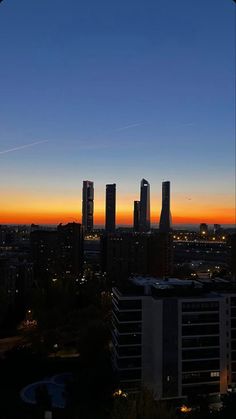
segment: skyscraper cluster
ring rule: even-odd
[[[140,186],[140,200],[134,201],[133,218],[133,228],[135,232],[149,232],[151,228],[150,213],[150,184],[146,179],[142,179]],[[90,232],[93,230],[94,222],[94,185],[92,181],[85,180],[87,181],[83,181],[83,189],[82,194],[83,198],[82,205],[82,224],[85,232]],[[105,229],[107,233],[111,233],[115,232],[116,226],[116,184],[106,184],[106,197],[105,220]],[[162,183],[162,207],[159,228],[161,232],[169,233],[171,227],[170,196],[170,181],[166,181]]]

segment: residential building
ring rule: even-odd
[[[182,280],[170,278],[163,280],[149,277],[135,277],[124,283],[123,287],[113,288],[112,305],[113,303],[112,316],[113,328],[112,332],[113,350],[113,365],[118,374],[120,381],[120,387],[126,391],[137,392],[141,386],[147,386],[154,394],[157,399],[183,399],[203,394],[208,394],[217,397],[236,385],[236,289],[228,282],[223,280],[211,281],[200,281]]]
[[[81,224],[75,223],[69,223],[65,225],[60,224],[55,230],[35,230],[31,232],[30,237],[31,256],[34,266],[35,279],[42,282],[46,285],[48,281],[59,278],[76,278],[82,270],[83,256],[83,237]]]
[[[58,245],[58,261],[57,268],[59,273],[64,276],[69,277],[67,276],[77,277],[80,273],[82,269],[83,257],[83,237],[82,228],[81,224],[73,222],[65,225],[60,224],[57,228],[58,240],[57,247]]]

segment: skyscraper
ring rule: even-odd
[[[168,181],[164,181],[166,182],[162,182],[162,207],[159,226],[159,231],[168,233],[170,231],[171,227],[171,221],[170,202],[170,182]]]
[[[106,213],[105,226],[106,232],[110,232],[111,233],[115,231],[116,225],[116,184],[107,184],[106,187]]]
[[[89,232],[93,230],[93,224],[94,204],[94,186],[93,182],[86,180],[87,181],[83,181],[83,189],[82,194],[83,198],[82,207],[82,223],[84,230],[84,231]]]
[[[140,230],[140,201],[134,201],[133,218],[133,228],[135,232],[139,232]]]
[[[146,232],[150,231],[150,185],[148,181],[144,179],[143,178],[141,182],[140,193],[140,232]]]

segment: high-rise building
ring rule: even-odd
[[[120,387],[126,391],[134,392],[143,387],[147,387],[155,394],[158,399],[166,399],[173,398],[184,399],[190,396],[205,395],[210,394],[220,401],[220,394],[226,393],[228,389],[234,387],[236,382],[235,342],[236,332],[235,314],[236,310],[236,297],[235,290],[219,278],[218,291],[216,293],[216,284],[209,285],[206,294],[204,281],[194,281],[171,279],[160,280],[156,278],[140,277],[134,277],[121,287],[113,288],[112,331],[113,353],[113,364],[118,373],[120,381]]]
[[[72,277],[74,278],[78,276],[82,269],[83,257],[83,237],[81,224],[73,222],[65,225],[60,224],[57,228],[58,254],[58,258],[57,267],[58,273],[62,275],[62,277]]]
[[[127,281],[128,277],[133,274],[158,276],[157,277],[162,278],[170,276],[173,270],[173,246],[171,234],[161,233],[144,234],[140,233],[117,233],[102,237],[101,247],[103,270],[107,273],[107,277],[114,283],[118,283],[123,281]]]
[[[150,185],[148,181],[144,179],[141,180],[140,191],[140,231],[142,232],[146,232],[150,231]]]
[[[40,229],[32,231],[30,235],[30,242],[31,256],[34,267],[34,275],[39,284],[46,285],[56,278],[77,278],[82,269],[83,255],[83,237],[81,224],[75,223],[69,223],[65,225],[60,224],[55,230],[46,230]]]
[[[111,233],[115,232],[116,226],[116,184],[107,184],[106,187],[106,211],[105,228],[106,232]]]
[[[82,202],[82,224],[85,232],[90,232],[93,230],[94,202],[94,186],[93,182],[86,180],[87,181],[83,181],[83,186],[82,197],[83,195]]]
[[[203,236],[207,236],[208,232],[208,225],[205,223],[201,223],[199,228],[200,232],[200,235]]]
[[[213,229],[213,233],[216,234],[216,235],[221,233],[222,232],[222,228],[220,224],[214,224]]]
[[[140,201],[134,201],[133,219],[133,226],[134,232],[139,232],[140,230]]]
[[[162,208],[161,213],[159,226],[159,230],[162,232],[167,233],[170,231],[171,227],[171,221],[170,202],[170,182],[168,181],[164,181],[166,182],[162,182]]]

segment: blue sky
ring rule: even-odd
[[[131,211],[133,198],[138,198],[140,179],[145,176],[151,183],[155,212],[159,211],[162,179],[171,179],[173,191],[173,210],[180,214],[181,201],[185,195],[193,197],[195,206],[205,198],[210,205],[232,207],[234,200],[234,117],[234,38],[234,3],[230,0],[204,0],[197,2],[186,0],[125,1],[33,0],[4,0],[0,7],[0,152],[36,142],[46,141],[28,148],[0,154],[0,184],[5,213],[13,211],[15,192],[20,192],[24,198],[21,203],[16,196],[15,211],[27,212],[35,199],[35,206],[54,208],[68,196],[68,213],[80,208],[82,179],[95,180],[97,208],[102,210],[105,183],[116,182],[121,206]],[[204,207],[199,208],[199,216],[203,215]],[[183,203],[183,212],[188,211]]]

